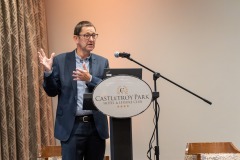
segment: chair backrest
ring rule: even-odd
[[[38,158],[45,158],[43,159],[48,160],[48,158],[53,157],[61,157],[61,146],[42,146],[42,147],[39,152],[38,154]],[[110,156],[105,156],[104,160],[110,160],[109,157]]]
[[[207,142],[205,143],[189,143],[187,144],[185,154],[190,155],[205,153],[240,153],[240,151],[230,142]]]
[[[45,158],[46,160],[51,157],[61,157],[61,146],[42,146],[42,147],[39,152],[38,154],[38,158]]]

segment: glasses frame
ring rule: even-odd
[[[83,39],[89,40],[91,36],[92,38],[92,39],[96,40],[99,34],[93,33],[95,34],[80,34],[78,35],[79,37],[82,36],[85,38]]]

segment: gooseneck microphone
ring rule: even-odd
[[[117,59],[118,57],[125,58],[129,58],[130,56],[130,54],[129,53],[121,52],[115,52],[114,55]]]

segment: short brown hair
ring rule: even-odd
[[[91,22],[87,21],[82,21],[78,23],[75,27],[74,31],[74,35],[79,35],[79,34],[81,31],[83,27],[94,27],[96,31],[96,28],[95,27]]]

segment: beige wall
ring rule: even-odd
[[[48,25],[49,51],[59,53],[72,50],[75,48],[72,38],[73,30],[74,26],[81,20],[89,20],[93,22],[97,28],[98,36],[95,52],[104,56],[110,60],[110,65],[112,68],[129,67],[140,67],[127,59],[117,58],[113,56],[115,51],[123,51],[131,53],[131,57],[168,78],[201,96],[213,102],[211,106],[161,78],[157,82],[158,90],[160,94],[159,102],[161,109],[159,124],[160,159],[165,160],[172,160],[183,159],[185,150],[186,143],[191,142],[205,142],[232,141],[240,150],[240,115],[240,107],[239,103],[240,95],[240,74],[239,70],[240,58],[240,49],[239,45],[240,39],[240,0],[234,0],[157,0],[89,0],[85,1],[81,0],[46,0]],[[148,145],[153,129],[153,108],[151,105],[145,112],[138,116],[133,118],[133,140],[134,160],[147,160],[146,153],[148,149]],[[146,70],[143,70],[143,79],[153,87],[152,74]],[[107,150],[107,154],[109,154],[110,147],[108,140]],[[54,99],[54,105],[56,105],[56,99]]]

